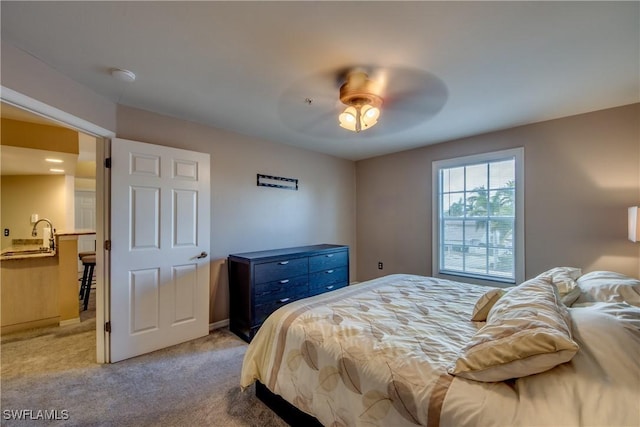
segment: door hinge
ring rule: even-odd
[[[111,240],[106,240],[104,244],[104,249],[108,251],[112,250],[111,249]]]
[[[111,333],[111,322],[109,321],[105,323],[105,332]]]
[[[107,168],[111,168],[111,158],[106,158],[105,161],[105,167]]]

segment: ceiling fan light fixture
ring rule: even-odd
[[[344,112],[339,115],[339,122],[341,127],[350,130],[355,131],[356,117],[358,113],[355,107],[349,106],[344,111]]]
[[[367,122],[369,126],[373,126],[377,121],[380,115],[380,109],[376,107],[370,105],[366,105],[362,107],[362,110],[363,120]]]
[[[380,110],[376,107],[367,104],[363,106],[350,106],[345,109],[344,112],[339,115],[339,122],[341,127],[348,130],[357,132],[371,128],[376,124],[380,115]]]
[[[351,73],[347,76],[347,81],[340,87],[340,101],[348,107],[339,116],[339,122],[341,127],[351,131],[359,132],[373,127],[377,122],[380,115],[380,107],[382,104],[382,100],[378,94],[379,90],[378,86],[370,80],[364,72],[359,71]]]

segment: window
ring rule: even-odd
[[[521,283],[524,279],[524,271],[523,148],[502,151],[433,162],[433,271],[435,276],[462,276],[475,283],[494,282]]]

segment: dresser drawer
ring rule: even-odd
[[[346,266],[348,263],[348,251],[338,251],[340,252],[335,252],[324,254],[309,257],[309,271],[314,272],[331,269],[333,268]]]
[[[306,274],[308,273],[308,258],[294,258],[265,263],[256,264],[254,267],[255,284],[275,281],[294,277]]]
[[[305,294],[308,290],[308,275],[304,275],[289,279],[283,279],[276,281],[257,284],[254,291],[254,299],[256,304],[260,304],[263,303],[287,296],[286,294]]]
[[[346,285],[348,281],[348,271],[347,267],[338,267],[340,268],[330,269],[309,274],[309,289],[312,290],[317,288],[321,288],[327,285],[338,283],[343,283]]]
[[[339,289],[344,287],[347,285],[346,282],[340,282],[338,283],[326,284],[318,286],[314,288],[310,288],[309,291],[309,296],[313,296],[327,292]]]
[[[255,313],[254,324],[261,324],[272,312],[285,305],[289,303],[303,298],[309,295],[307,294],[303,295],[297,294],[292,294],[294,295],[286,296],[283,295],[276,299],[262,304],[255,304]]]

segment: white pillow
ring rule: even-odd
[[[562,301],[567,306],[571,306],[580,295],[580,290],[576,281],[580,277],[582,273],[581,269],[572,267],[556,267],[538,275],[538,277],[550,280],[553,285],[555,285]]]
[[[534,278],[510,290],[495,302],[487,317],[487,323],[473,336],[471,340],[462,350],[454,366],[448,370],[450,374],[482,382],[495,382],[539,373],[571,360],[578,350],[578,345],[573,341],[571,333],[571,320],[567,309],[560,301],[557,289],[548,278]]]
[[[581,276],[577,281],[579,287],[581,292],[574,304],[579,304],[597,302],[625,302],[631,305],[640,306],[640,280],[625,275],[620,273],[608,271],[594,271]]]

